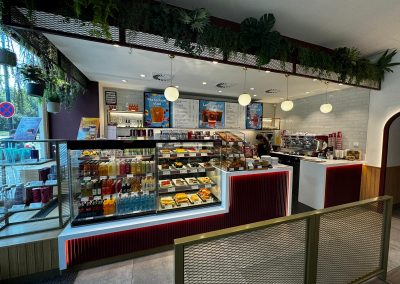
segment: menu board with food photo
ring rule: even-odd
[[[144,126],[147,127],[162,128],[166,128],[170,127],[170,108],[169,103],[166,99],[163,94],[153,93],[145,93],[144,114]]]
[[[200,119],[199,126],[200,128],[204,128],[219,129],[224,128],[225,124],[224,117],[225,106],[225,102],[212,101],[200,100],[199,105],[199,121]]]
[[[262,103],[252,103],[247,106],[246,111],[246,129],[262,129],[262,123],[263,107]]]

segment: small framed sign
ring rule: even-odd
[[[105,104],[108,105],[117,105],[117,92],[113,91],[105,91]]]

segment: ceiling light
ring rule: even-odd
[[[272,71],[266,70],[265,73],[270,73]]]
[[[282,100],[284,100],[284,98],[282,97],[279,98]]]
[[[344,84],[340,83],[337,85],[341,86]]]
[[[287,92],[287,96],[286,100],[281,103],[281,109],[284,111],[289,111],[293,109],[294,105],[293,101],[289,100],[288,96],[289,92],[289,75],[287,74],[285,74],[287,86],[286,90]]]
[[[333,108],[333,106],[329,103],[328,102],[328,86],[329,82],[327,81],[325,82],[326,86],[326,103],[322,104],[320,107],[320,111],[325,114],[331,112]]]
[[[254,94],[253,97],[256,97],[258,95]]]
[[[247,68],[243,68],[244,70],[244,80],[243,93],[238,97],[238,101],[240,105],[245,106],[249,105],[251,101],[251,96],[247,93],[245,92],[246,88],[246,83],[247,75],[246,70],[247,72]]]
[[[222,93],[222,91],[220,90],[217,92]]]
[[[313,81],[317,81],[319,79],[313,79]]]
[[[119,47],[121,46],[117,44],[113,44],[114,47]]]
[[[140,77],[145,78],[147,76],[144,74],[140,74]]]
[[[250,90],[254,90],[256,88],[252,87],[251,86]]]
[[[203,85],[206,85],[208,83],[206,82],[202,82]]]
[[[126,83],[128,81],[124,79],[120,80],[124,83]]]
[[[304,93],[309,94],[311,93],[308,91]]]
[[[174,55],[169,55],[171,62],[171,69],[170,76],[171,80],[170,82],[170,86],[165,89],[164,91],[164,95],[167,100],[172,102],[177,100],[179,97],[179,92],[177,88],[173,86],[172,81],[173,77],[172,72],[172,61],[174,57]]]
[[[179,85],[177,85],[174,87],[178,89],[179,87]]]
[[[213,64],[218,64],[218,61],[212,61]]]

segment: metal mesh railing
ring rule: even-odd
[[[392,201],[391,197],[385,196],[306,213],[284,217],[179,239],[175,240],[175,283],[195,284],[268,283],[358,283],[378,275],[385,280],[386,274],[389,242]]]

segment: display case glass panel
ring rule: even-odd
[[[214,141],[188,141],[186,142],[176,141],[157,142],[159,196],[158,205],[158,212],[172,211],[220,204],[221,194],[217,181],[215,166],[220,165],[220,156],[218,151],[215,151],[215,145]]]
[[[0,142],[0,173],[1,177],[0,200],[0,238],[50,230],[63,227],[70,219],[69,203],[68,176],[67,152],[66,142],[55,140],[27,141],[6,141],[4,140]]]

